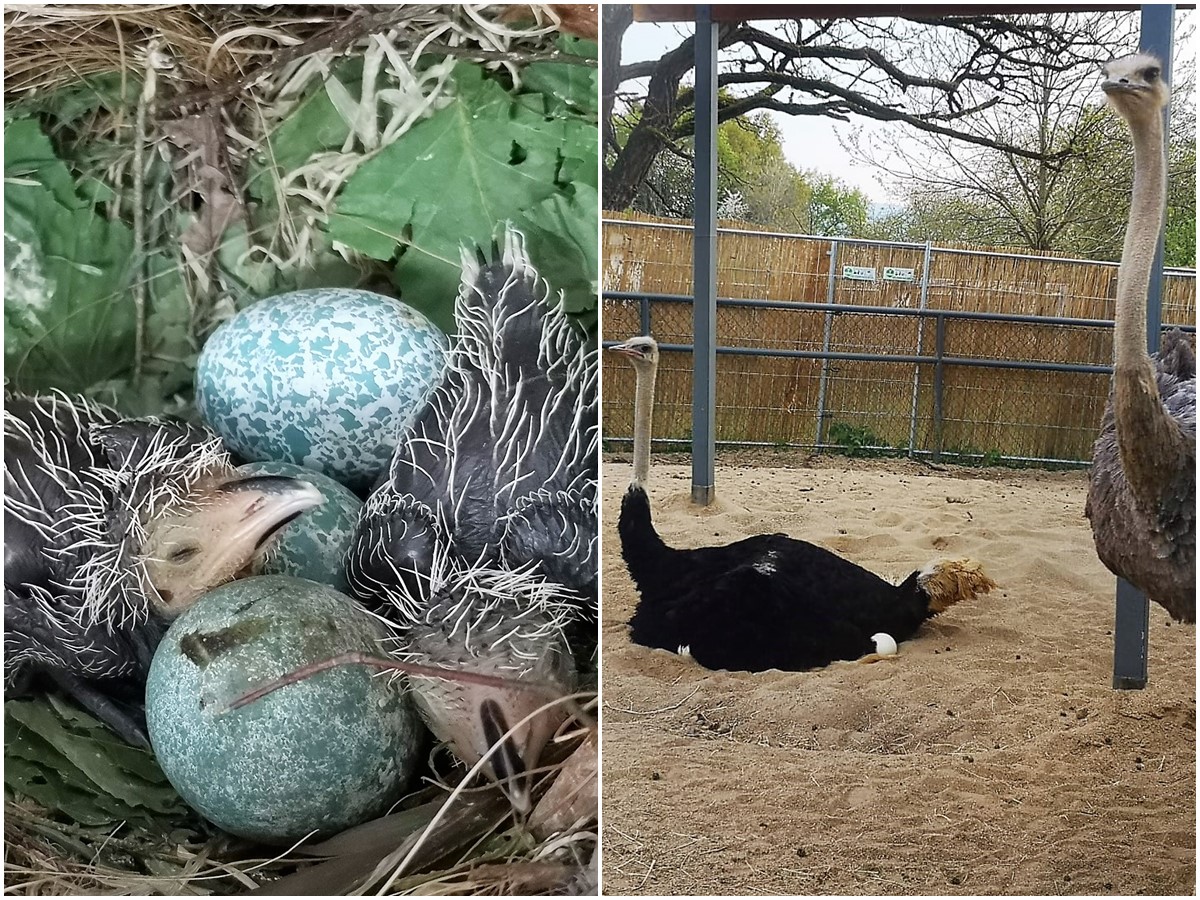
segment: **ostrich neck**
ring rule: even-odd
[[[634,409],[633,460],[632,485],[644,487],[648,478],[650,462],[652,421],[656,374],[656,364],[652,363],[646,367],[637,367]]]
[[[1169,490],[1183,452],[1183,433],[1161,403],[1154,364],[1147,352],[1147,304],[1152,265],[1162,227],[1165,203],[1165,158],[1162,114],[1158,111],[1147,120],[1131,123],[1135,171],[1130,214],[1118,276],[1114,344],[1114,412],[1118,448],[1125,477],[1135,498],[1148,509],[1156,509],[1164,491]]]
[[[1134,179],[1129,220],[1118,274],[1115,335],[1115,362],[1118,369],[1151,371],[1147,354],[1147,321],[1146,308],[1153,260],[1162,227],[1166,195],[1162,113],[1157,111],[1146,123],[1131,123],[1134,151]]]

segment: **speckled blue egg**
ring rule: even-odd
[[[305,480],[314,485],[325,501],[319,506],[306,511],[281,529],[262,569],[262,574],[281,574],[305,578],[328,585],[344,593],[350,593],[345,571],[345,556],[351,544],[363,502],[345,486],[318,472],[291,463],[275,462],[254,462],[238,468],[240,473],[279,475]]]
[[[269,843],[289,843],[313,831],[325,836],[383,814],[403,793],[416,765],[424,731],[402,687],[358,664],[329,669],[282,688],[239,709],[227,709],[231,701],[294,670],[353,650],[378,655],[382,626],[347,597],[321,584],[277,574],[239,580],[208,593],[171,625],[154,656],[147,681],[146,716],[151,743],[165,775],[185,801],[213,823],[234,834]]]
[[[445,335],[421,313],[397,300],[367,291],[339,288],[298,291],[264,299],[240,311],[216,330],[203,347],[196,370],[196,402],[202,416],[236,453],[248,460],[292,462],[321,472],[359,492],[366,491],[385,469],[398,438],[426,402],[441,376],[447,344]]]

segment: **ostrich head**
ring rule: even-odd
[[[655,365],[658,360],[658,344],[651,336],[636,336],[622,343],[610,347],[611,351],[621,354],[629,358],[635,369],[641,369]]]
[[[1109,102],[1123,118],[1133,126],[1147,121],[1160,114],[1170,99],[1170,88],[1163,78],[1161,61],[1153,55],[1139,53],[1110,61],[1102,67],[1103,80],[1101,87]]]

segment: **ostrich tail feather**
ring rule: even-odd
[[[960,602],[972,600],[978,595],[988,593],[998,585],[984,572],[981,563],[971,559],[937,560],[927,565],[918,575],[918,583],[929,597],[929,612],[935,615]]]

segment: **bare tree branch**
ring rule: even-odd
[[[1105,60],[1113,54],[1096,16],[1057,14],[1053,16],[899,16],[888,19],[840,19],[780,21],[778,29],[741,24],[721,26],[720,122],[761,110],[793,115],[820,115],[845,121],[854,116],[906,124],[917,131],[1053,165],[1072,148],[1031,146],[979,126],[988,111],[1004,107],[1018,108],[1037,99],[1039,76]],[[668,144],[684,141],[694,133],[694,90],[682,86],[693,64],[693,39],[689,37],[657,60],[609,68],[606,57],[606,104],[624,84],[646,84],[633,102],[640,107],[640,118],[618,135],[611,106],[606,107],[604,206],[622,210],[632,202],[657,157]],[[619,41],[631,22],[610,31],[607,23],[617,7],[605,6],[606,40]]]

